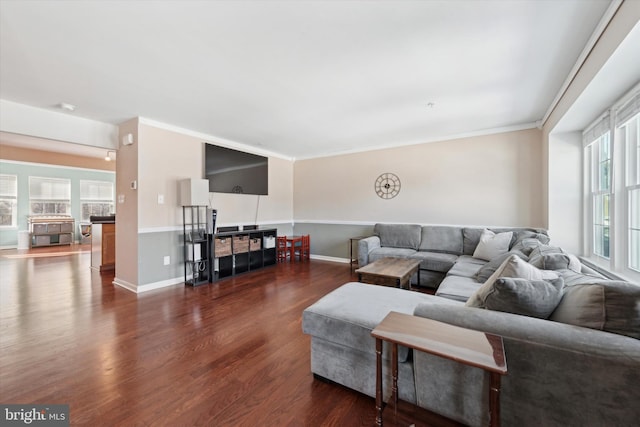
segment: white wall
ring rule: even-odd
[[[550,135],[549,152],[549,181],[550,185],[548,190],[549,222],[549,232],[552,237],[552,243],[556,246],[560,246],[574,254],[581,254],[583,245],[582,220],[582,182],[583,176],[582,153],[582,136],[580,132],[570,132]]]
[[[118,126],[74,116],[68,113],[47,110],[4,100],[0,100],[0,131],[32,136],[60,141],[70,142],[112,149],[117,148]]]
[[[618,99],[628,89],[624,88],[613,89],[613,85],[608,85],[608,80],[598,82],[599,74],[603,68],[611,63],[612,58],[625,39],[640,22],[640,1],[625,1],[620,6],[575,76],[543,126],[543,167],[548,171],[544,176],[544,200],[548,205],[545,210],[547,216],[546,221],[554,243],[574,253],[583,254],[584,232],[582,223],[583,191],[582,185],[583,173],[581,138],[581,129],[567,128],[566,122],[570,112],[574,113],[570,122],[577,123],[581,120],[585,127],[611,105],[612,100]],[[585,117],[587,111],[591,111],[591,116]],[[588,109],[582,108],[588,104]],[[561,133],[558,129],[565,129]]]
[[[296,221],[321,222],[397,222],[435,224],[518,226],[543,226],[541,165],[542,161],[542,135],[537,128],[433,143],[298,161],[294,168],[294,216]],[[402,187],[398,196],[389,200],[380,199],[374,192],[374,182],[379,175],[390,171],[400,177]]]

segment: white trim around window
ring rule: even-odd
[[[17,228],[17,175],[0,174],[0,229]]]
[[[640,85],[637,86],[593,122],[583,133],[584,159],[584,186],[585,201],[583,211],[583,217],[585,224],[585,258],[597,265],[630,280],[640,281]]]

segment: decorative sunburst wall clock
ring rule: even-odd
[[[399,193],[401,188],[401,184],[400,180],[398,176],[392,173],[382,173],[375,181],[374,187],[376,193],[380,198],[385,199],[391,199],[395,197]]]

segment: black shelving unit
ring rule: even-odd
[[[258,229],[256,230],[248,230],[218,233],[213,235],[211,251],[213,255],[212,262],[213,271],[212,275],[213,281],[224,278],[256,270],[276,264],[276,243],[277,229]]]
[[[183,206],[183,230],[184,252],[184,270],[185,284],[193,286],[196,286],[208,283],[212,280],[211,251],[211,240],[210,236],[207,232],[207,211],[206,206]]]

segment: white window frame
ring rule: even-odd
[[[6,229],[17,228],[17,175],[4,174],[0,174],[0,202],[8,203],[10,207],[11,224],[5,224],[7,225],[0,224],[0,229]]]
[[[635,232],[640,234],[640,208],[637,212],[632,212],[631,196],[634,192],[639,200],[640,197],[640,111],[633,118],[620,125],[619,125],[621,141],[625,153],[622,190],[623,194],[622,198],[624,203],[623,210],[624,214],[623,225],[623,231],[626,236],[624,247],[622,251],[624,258],[624,268],[640,275],[640,248],[632,249],[633,240],[631,234]],[[636,158],[631,159],[632,156]]]
[[[38,177],[36,176],[29,176],[29,209],[30,215],[36,216],[61,215],[71,215],[71,180],[64,178]],[[54,193],[34,195],[32,191],[36,180],[44,184],[48,183],[55,184],[61,184],[66,185],[65,193],[61,196],[56,196]],[[33,207],[34,203],[38,203],[58,205],[66,205],[66,212],[34,212]]]
[[[631,248],[632,240],[631,236],[640,226],[640,219],[636,213],[632,213],[631,198],[632,192],[640,192],[640,149],[637,144],[640,137],[640,118],[635,118],[640,112],[640,83],[601,116],[583,133],[584,173],[584,186],[585,202],[583,206],[583,217],[585,228],[584,252],[585,258],[596,265],[628,280],[640,281],[640,271],[631,267],[640,265],[640,250]],[[595,235],[595,207],[596,196],[609,193],[609,258],[596,254]],[[601,188],[599,184],[599,153],[597,149],[601,136],[609,131],[611,155],[609,189]],[[630,147],[629,143],[636,143],[635,147]],[[631,160],[630,155],[636,156]]]
[[[102,212],[98,215],[106,215],[114,212],[115,205],[114,194],[114,183],[110,181],[86,180],[80,180],[80,196],[81,212],[80,214],[82,222],[88,222],[91,215],[95,214],[90,212],[85,218],[85,205],[90,204],[109,205],[109,212]],[[98,187],[98,193],[105,188],[110,186],[110,194],[106,195],[104,194],[85,194],[84,190],[85,186],[92,186]]]

